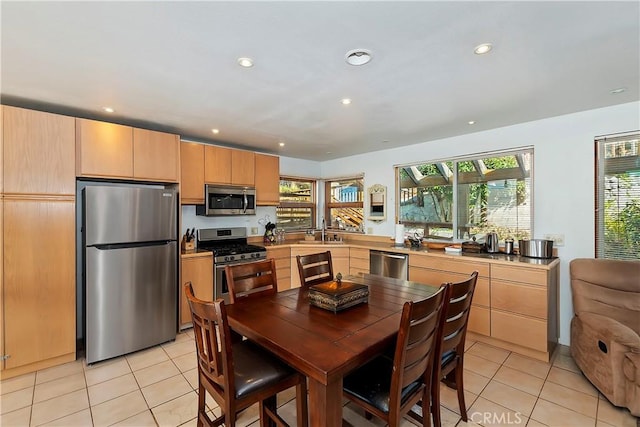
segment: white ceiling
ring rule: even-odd
[[[89,117],[173,131],[187,138],[307,159],[323,160],[432,140],[574,112],[640,100],[640,2],[445,2],[292,2],[1,2],[1,90],[3,103],[44,108]],[[345,53],[357,47],[373,51],[373,61],[357,68],[344,62]],[[473,47],[488,41],[495,47],[487,56],[474,55]],[[235,61],[243,55],[254,59],[254,68],[242,69]],[[111,106],[117,111],[106,119],[101,107]],[[339,103],[345,96],[354,100],[350,106]],[[627,90],[614,96],[609,91],[622,87]],[[220,128],[220,134],[212,135],[211,128]]]

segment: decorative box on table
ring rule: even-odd
[[[368,302],[369,290],[367,285],[344,281],[339,279],[334,281],[323,283],[309,287],[309,300],[311,305],[334,312],[334,313],[359,304]]]

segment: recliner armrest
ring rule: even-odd
[[[587,326],[596,331],[602,341],[609,346],[613,342],[626,347],[633,353],[640,353],[640,336],[630,328],[611,318],[594,313],[584,312],[575,315]]]

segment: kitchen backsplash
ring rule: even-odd
[[[181,236],[185,233],[188,227],[190,229],[194,227],[197,229],[204,228],[244,227],[246,227],[248,236],[256,235],[260,236],[264,234],[265,230],[264,226],[257,222],[268,215],[271,222],[276,222],[276,207],[256,207],[256,215],[249,215],[210,217],[196,215],[194,205],[185,205],[181,207],[182,211],[182,217]],[[257,228],[258,233],[252,233],[252,228]]]

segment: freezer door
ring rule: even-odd
[[[94,247],[86,247],[86,355],[87,363],[92,363],[142,349],[175,339],[177,327],[177,242],[170,242],[161,245],[112,249],[105,250]]]
[[[164,240],[175,240],[177,235],[177,194],[175,190],[134,187],[88,186],[84,189],[84,213],[85,217],[84,226],[86,245],[127,243],[128,242],[146,242]]]

